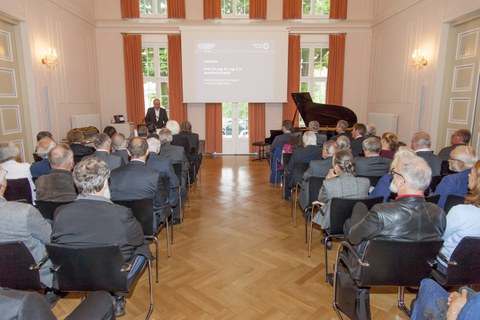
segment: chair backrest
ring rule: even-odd
[[[438,194],[434,195],[430,195],[425,197],[425,201],[431,203],[437,204],[440,198],[440,195]]]
[[[140,200],[118,200],[114,201],[115,203],[126,207],[131,209],[133,214],[137,221],[141,224],[145,236],[149,236],[154,235],[155,231],[153,225],[153,199],[142,199]]]
[[[320,189],[323,184],[325,177],[310,177],[308,181],[309,181],[309,202],[310,204],[314,201],[318,199],[318,196]]]
[[[357,202],[361,202],[365,204],[369,210],[376,204],[383,202],[383,196],[377,196],[379,197],[367,198],[339,198],[335,197],[331,199],[330,210],[330,229],[329,233],[333,235],[339,235],[343,234],[343,226],[346,220],[351,217],[353,208]]]
[[[294,186],[298,183],[302,181],[303,177],[304,174],[307,170],[309,166],[309,163],[294,163],[293,178],[292,182],[292,186]]]
[[[18,179],[7,179],[7,187],[4,194],[5,199],[9,201],[19,201],[28,203],[32,205],[32,195],[31,191],[30,184],[27,178],[20,178]]]
[[[460,204],[464,204],[465,200],[465,198],[460,196],[454,195],[448,195],[444,207],[445,212],[448,214],[448,213],[452,207]]]
[[[292,154],[293,153],[282,153],[282,163],[284,166],[285,167],[287,166],[289,161],[290,161]]]
[[[356,176],[359,177],[363,177],[369,179],[370,183],[370,187],[375,187],[380,179],[383,177],[381,176]]]
[[[40,278],[38,270],[31,270],[30,266],[35,265],[35,260],[28,249],[23,242],[18,241],[16,242],[8,242],[0,243],[0,287],[4,287],[13,289],[24,290],[32,289],[36,290],[43,289],[44,285],[40,282]]]
[[[57,289],[63,291],[90,291],[105,290],[110,292],[121,291],[125,292],[129,291],[127,277],[128,273],[121,270],[125,262],[118,245],[86,246],[78,246],[54,244],[47,244],[46,248],[52,264],[52,268],[57,280]]]
[[[54,214],[57,208],[65,204],[72,203],[70,202],[54,202],[48,201],[36,200],[36,204],[35,205],[45,219],[52,220],[52,222],[54,218]]]
[[[460,242],[455,249],[450,257],[450,261],[457,263],[454,265],[449,265],[447,269],[446,280],[446,284],[451,285],[480,284],[480,237],[465,237]]]
[[[369,266],[361,266],[361,277],[359,281],[359,286],[419,286],[421,279],[430,277],[431,268],[428,262],[435,259],[443,243],[443,240],[421,241],[399,241],[393,240],[373,239],[370,243],[365,253],[363,261],[369,264]]]

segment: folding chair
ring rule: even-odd
[[[454,195],[448,195],[448,196],[445,203],[444,210],[447,215],[448,213],[452,207],[460,204],[464,204],[465,200],[465,198],[460,196]]]

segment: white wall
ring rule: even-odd
[[[70,128],[70,115],[99,113],[100,109],[97,75],[97,67],[95,41],[95,25],[93,17],[93,0],[79,0],[75,1],[61,0],[42,1],[32,0],[2,0],[0,7],[0,14],[18,22],[22,30],[25,70],[28,86],[29,109],[32,116],[32,137],[39,130],[50,130],[56,139],[64,138]],[[49,47],[55,47],[59,56],[59,65],[52,69],[41,64],[42,53]]]

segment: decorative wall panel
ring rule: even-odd
[[[21,140],[11,140],[12,144],[13,143],[19,148],[20,152],[21,162],[26,162],[25,151],[24,141],[20,139]]]
[[[0,60],[2,60],[13,61],[13,57],[12,53],[11,42],[10,33],[2,30],[0,30]]]
[[[470,98],[452,98],[450,101],[449,115],[448,120],[449,123],[454,123],[467,125],[470,111]]]
[[[471,91],[473,86],[474,78],[474,74],[475,64],[467,64],[465,65],[454,66],[454,71],[452,87],[452,92],[467,91]]]
[[[17,97],[17,92],[15,75],[15,71],[14,69],[6,68],[0,68],[0,97]]]
[[[477,52],[479,33],[479,28],[471,30],[458,34],[457,48],[456,55],[456,60],[461,59],[468,58],[476,56]]]
[[[2,105],[0,108],[0,114],[2,129],[2,133],[5,134],[21,133],[22,131],[21,121],[19,109],[19,105]]]

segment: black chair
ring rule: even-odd
[[[343,240],[338,250],[335,270],[333,306],[338,316],[342,319],[340,311],[350,317],[354,314],[355,302],[352,303],[352,292],[348,290],[344,282],[344,277],[339,278],[338,269],[340,264],[346,268],[358,288],[366,289],[369,296],[369,288],[373,286],[398,286],[398,307],[410,317],[410,312],[404,302],[404,287],[418,286],[423,278],[429,277],[431,271],[429,261],[436,256],[443,243],[441,240],[411,242],[390,240],[375,239],[370,241],[364,257],[360,257],[351,244]],[[366,302],[365,319],[370,319],[370,307],[368,296]],[[352,263],[352,258],[356,261],[355,267]]]
[[[438,185],[441,181],[443,177],[444,176],[432,176],[431,181],[429,186],[430,187],[425,190],[425,195],[427,196],[431,194],[434,194],[436,189]]]
[[[298,197],[299,189],[301,189],[301,181],[303,180],[303,176],[309,167],[309,163],[294,163],[294,169],[292,175],[292,185],[293,187],[291,191],[292,192],[291,197],[291,214],[293,218],[294,227],[296,227],[296,208],[297,210]],[[295,196],[293,196],[293,192],[295,192]]]
[[[36,204],[35,205],[45,219],[48,220],[53,221],[54,217],[54,214],[57,208],[65,204],[72,203],[70,202],[56,202],[48,201],[36,200]]]
[[[448,265],[446,274],[444,274],[440,271],[436,269],[432,269],[432,276],[437,282],[443,286],[465,285],[467,284],[476,285],[480,284],[480,237],[464,237],[457,246],[448,260],[442,254],[437,258],[440,258]]]
[[[32,194],[30,184],[28,178],[21,178],[17,179],[7,179],[7,187],[4,194],[5,199],[9,201],[18,201],[27,203],[32,204],[32,199],[33,201]]]
[[[19,241],[9,242],[0,243],[0,287],[22,290],[43,290],[45,287],[40,280],[39,270],[48,258],[46,257],[37,264],[30,252],[23,242]]]
[[[132,289],[146,267],[148,271],[150,295],[150,305],[146,318],[148,320],[153,310],[153,302],[152,279],[150,262],[147,258],[140,256],[133,258],[131,263],[126,263],[122,255],[118,245],[83,246],[79,246],[55,244],[47,244],[46,248],[53,265],[52,271],[56,277],[57,282],[54,287],[63,292],[77,291],[82,292],[103,290],[117,294],[127,295]]]
[[[361,202],[365,204],[369,210],[376,204],[384,202],[382,196],[372,198],[355,198],[351,199],[345,198],[337,198],[335,197],[331,199],[330,212],[330,228],[323,230],[325,236],[323,240],[324,244],[325,258],[325,268],[326,282],[329,281],[332,285],[333,283],[332,275],[328,273],[328,247],[333,239],[345,239],[343,228],[346,220],[351,217],[353,209],[356,203]],[[312,240],[313,226],[313,222],[312,221],[310,227],[309,250],[308,255],[310,258],[310,253]]]
[[[465,198],[460,196],[454,195],[448,195],[448,196],[445,203],[444,208],[445,213],[449,214],[448,213],[452,207],[460,204],[464,204],[465,200]]]
[[[312,202],[317,200],[318,199],[318,195],[322,185],[325,178],[326,177],[310,177],[308,181],[309,183],[309,205],[305,208],[303,208],[303,212],[305,220],[305,240],[306,244],[308,241],[308,221],[310,221],[312,217],[312,211],[313,207]]]
[[[434,195],[430,195],[425,197],[425,201],[431,203],[438,204],[439,198],[440,200],[440,195],[438,194]]]
[[[155,225],[153,217],[153,199],[142,199],[140,200],[118,200],[114,201],[116,204],[124,206],[131,209],[134,216],[141,225],[143,230],[145,239],[147,239],[154,242],[156,251],[155,257],[156,265],[156,281],[158,284],[158,240],[156,236],[165,225],[166,228],[166,244],[168,257],[170,257],[169,230],[169,220],[172,215],[171,207],[167,205],[163,208],[166,214],[165,219],[162,223],[158,223],[158,227],[153,225]],[[173,227],[170,225],[171,233],[171,240],[173,244]]]
[[[363,177],[369,179],[370,183],[370,187],[375,187],[380,179],[381,179],[382,176],[356,176],[359,177]]]
[[[279,161],[278,159],[275,165],[275,172],[276,172],[280,171],[281,173],[280,178],[281,176],[281,185],[282,199],[284,199],[285,186],[286,182],[286,176],[288,172],[287,168],[288,162],[289,162],[292,155],[292,153],[286,153],[282,152],[282,155]],[[277,174],[275,174],[275,187],[277,184]],[[280,168],[283,166],[283,169]]]
[[[172,163],[175,173],[179,179],[180,183],[178,190],[179,201],[180,211],[180,226],[182,229],[183,225],[183,221],[185,214],[185,207],[182,203],[181,184],[183,174],[182,167],[182,163],[176,162],[178,163]],[[187,194],[187,198],[188,198],[188,192]],[[187,199],[185,199],[185,203],[186,201]]]

